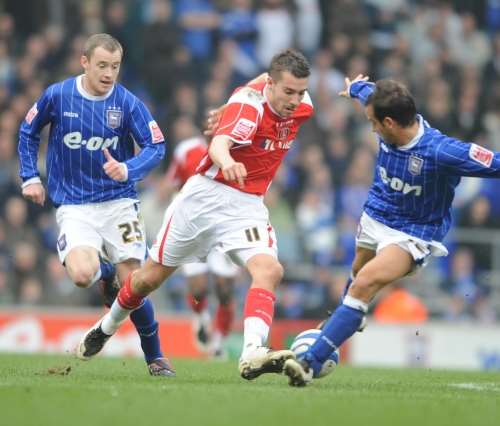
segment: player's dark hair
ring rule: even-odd
[[[415,122],[417,113],[414,99],[407,87],[401,83],[390,79],[383,79],[376,82],[376,86],[374,91],[369,97],[367,101],[367,105],[372,105],[375,118],[381,123],[385,117],[390,117],[402,127],[407,127],[411,125]]]
[[[86,41],[83,48],[83,55],[90,59],[93,52],[97,47],[101,47],[110,52],[114,52],[118,49],[123,56],[123,49],[119,41],[110,35],[105,33],[101,33],[99,34],[95,34],[89,37]]]
[[[298,51],[293,49],[287,49],[274,55],[271,61],[270,67],[268,72],[273,80],[279,80],[283,71],[287,71],[297,78],[307,78],[310,74],[310,66],[304,55]]]

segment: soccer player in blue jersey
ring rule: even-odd
[[[286,360],[284,370],[291,386],[304,386],[317,376],[324,361],[361,327],[370,302],[382,288],[425,265],[429,257],[447,255],[447,250],[441,242],[448,231],[451,223],[451,207],[455,189],[462,176],[485,177],[500,177],[500,153],[493,152],[473,143],[466,143],[448,136],[433,128],[417,112],[413,97],[405,86],[393,80],[380,80],[376,84],[369,82],[367,77],[360,75],[352,81],[346,79],[346,90],[339,95],[356,99],[364,105],[365,113],[379,139],[379,151],[373,183],[366,201],[356,237],[356,252],[352,267],[352,280],[348,283],[343,301],[322,327],[321,335],[300,360]]]
[[[145,104],[117,82],[123,51],[119,42],[108,34],[95,34],[86,41],[81,59],[84,74],[59,82],[48,87],[27,114],[21,126],[18,148],[23,197],[41,205],[45,202],[45,189],[41,182],[37,165],[41,131],[45,126],[50,125],[47,159],[48,194],[56,209],[56,217],[60,230],[57,246],[60,259],[74,283],[79,287],[88,287],[99,281],[104,284],[106,304],[111,305],[119,288],[113,288],[116,273],[121,283],[131,271],[139,268],[146,252],[144,228],[140,218],[138,197],[134,187],[165,155],[165,142],[161,131]],[[145,299],[144,303],[130,315],[137,330],[150,374],[154,376],[173,376],[174,372],[161,352],[158,329],[151,300]],[[139,155],[134,155],[134,141],[141,149]],[[109,262],[104,260],[102,254],[103,247]]]

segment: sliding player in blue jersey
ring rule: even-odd
[[[324,361],[351,336],[360,328],[371,301],[382,288],[424,265],[430,256],[447,256],[447,251],[441,242],[448,231],[451,223],[451,207],[455,189],[463,176],[500,178],[500,153],[494,152],[472,143],[466,143],[443,134],[430,126],[416,111],[414,99],[405,86],[393,80],[380,80],[375,84],[367,81],[367,77],[361,75],[352,81],[346,79],[347,88],[339,95],[357,99],[364,105],[366,115],[379,139],[379,151],[374,180],[364,207],[356,238],[356,252],[352,267],[352,283],[348,283],[343,301],[322,327],[321,335],[300,360],[286,360],[284,371],[293,386],[305,386],[318,374]]]
[[[47,159],[48,195],[57,209],[56,216],[60,231],[57,247],[60,258],[73,282],[80,287],[88,287],[99,281],[104,284],[106,304],[111,305],[118,289],[113,287],[115,281],[115,267],[120,283],[131,271],[139,268],[146,252],[144,228],[140,218],[138,197],[134,185],[164,158],[165,142],[162,133],[146,106],[136,97],[116,81],[124,51],[118,41],[108,34],[95,34],[86,41],[81,59],[84,74],[49,86],[27,114],[21,126],[18,148],[23,197],[42,205],[45,200],[45,189],[41,182],[37,165],[41,131],[46,125],[50,125]],[[171,376],[175,374],[161,352],[158,331],[151,300],[146,300],[130,317],[138,332],[150,374],[156,376]],[[141,149],[139,155],[134,155],[134,141]],[[103,260],[102,247],[110,261]]]

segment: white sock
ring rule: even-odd
[[[265,321],[260,318],[256,317],[249,317],[244,320],[244,340],[242,353],[240,358],[245,358],[247,354],[255,349],[256,347],[263,346],[267,340],[270,328]]]
[[[115,300],[112,305],[110,310],[104,317],[101,323],[101,328],[104,333],[109,335],[113,335],[118,329],[121,325],[129,316],[132,311],[124,308],[118,303],[118,300]]]

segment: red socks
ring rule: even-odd
[[[135,309],[140,306],[144,299],[142,296],[134,294],[131,285],[131,281],[132,273],[130,273],[125,280],[122,287],[118,293],[117,300],[121,307],[126,309],[131,310]]]
[[[222,336],[226,336],[230,333],[234,317],[234,313],[235,309],[234,303],[231,303],[227,305],[219,305],[216,312],[214,322],[214,328],[220,332]]]
[[[207,297],[203,297],[200,301],[195,298],[190,294],[189,293],[186,297],[186,302],[188,306],[192,309],[192,311],[199,314],[207,308],[208,300],[207,302]]]
[[[247,294],[244,310],[244,318],[253,317],[257,317],[261,319],[269,326],[271,325],[274,313],[274,304],[276,299],[275,295],[271,291],[261,288],[250,288]]]

